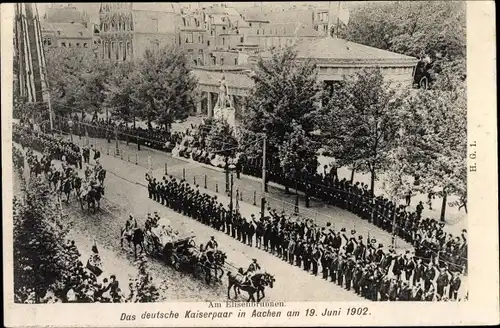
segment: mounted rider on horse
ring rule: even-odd
[[[260,265],[257,263],[257,259],[253,258],[246,272],[242,273],[245,277],[245,279],[244,283],[248,283],[250,286],[255,287],[253,282],[252,278],[255,274],[260,273],[261,269]]]

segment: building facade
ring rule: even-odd
[[[309,6],[271,10],[265,12],[256,8],[238,11],[223,5],[216,5],[192,10],[178,7],[172,4],[102,3],[100,11],[100,32],[102,57],[109,60],[120,61],[141,58],[145,50],[149,48],[155,49],[168,45],[178,45],[186,51],[198,81],[199,102],[196,113],[212,116],[217,97],[220,81],[224,75],[238,118],[244,109],[245,99],[253,87],[252,68],[260,58],[265,59],[270,58],[272,50],[295,45],[298,52],[297,60],[313,60],[316,64],[320,81],[330,83],[338,81],[365,68],[376,67],[380,68],[386,79],[404,87],[411,86],[413,70],[418,59],[326,36],[328,29],[332,30],[338,18],[333,10]]]
[[[53,48],[61,47],[78,48],[86,48],[90,49],[94,47],[93,27],[90,23],[87,15],[77,10],[76,7],[56,5],[46,9],[46,13],[40,21],[43,43],[44,47]]]
[[[112,61],[124,61],[142,57],[144,53],[147,49],[155,50],[168,45],[172,45],[179,42],[179,29],[182,21],[178,5],[171,3],[101,3],[99,14],[100,22],[101,58]]]

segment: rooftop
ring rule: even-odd
[[[243,89],[251,89],[254,85],[254,80],[247,75],[243,73],[239,73],[215,71],[204,69],[194,69],[193,72],[198,79],[200,84],[209,85],[219,86],[223,75],[224,75],[228,87]],[[223,68],[226,69],[226,67]]]
[[[92,38],[93,35],[90,29],[85,27],[83,24],[75,23],[53,23],[45,21],[41,21],[41,26],[42,32],[55,32],[57,37],[64,38]]]
[[[132,7],[131,9],[135,11],[144,11],[159,12],[180,13],[180,8],[178,4],[174,3],[166,3],[158,2],[154,3],[140,2],[134,2],[132,3]]]
[[[382,62],[386,61],[391,62],[397,61],[402,62],[416,63],[417,59],[413,57],[408,56],[388,51],[356,43],[351,42],[341,39],[324,37],[312,40],[303,40],[297,43],[296,51],[298,51],[297,58],[302,59],[306,58],[315,59],[320,59],[346,61],[373,61]],[[264,52],[260,55],[265,58],[271,56],[271,52]]]
[[[83,17],[81,12],[74,7],[48,7],[44,16],[44,20],[53,23],[84,23]]]

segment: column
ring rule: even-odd
[[[211,92],[207,92],[207,110],[208,116],[209,118],[213,117],[213,107],[212,98],[212,94]]]
[[[203,93],[202,92],[197,103],[196,109],[196,113],[194,114],[198,115],[201,114],[202,110],[202,97]]]

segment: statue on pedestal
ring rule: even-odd
[[[235,127],[235,110],[232,104],[231,98],[228,93],[228,89],[224,75],[222,75],[219,88],[219,93],[217,102],[214,108],[214,118],[224,120],[233,127]]]

